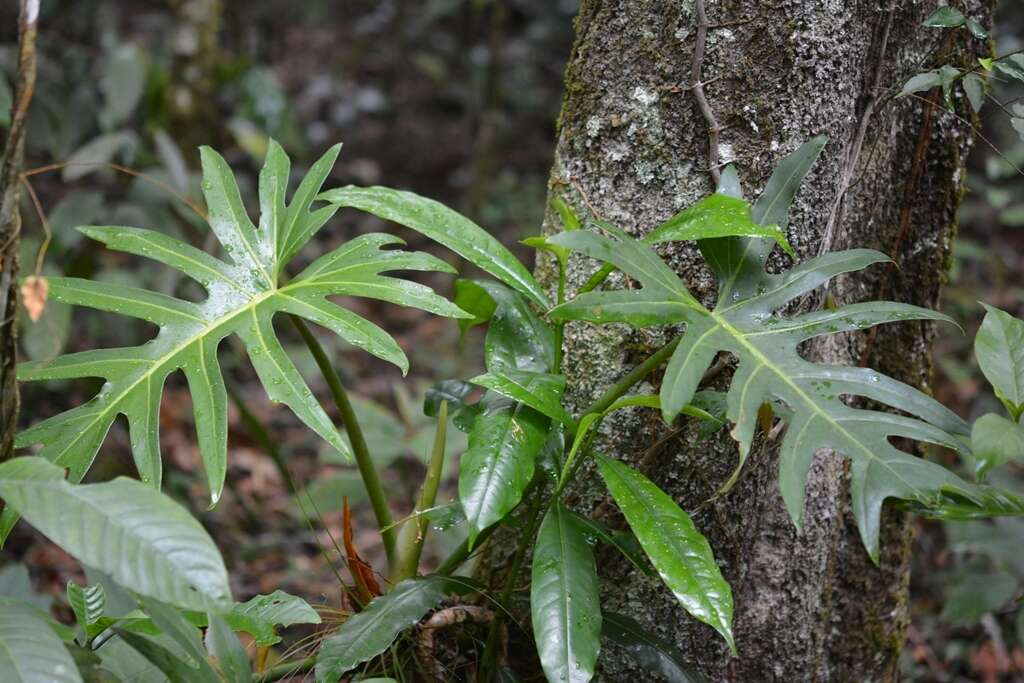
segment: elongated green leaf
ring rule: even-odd
[[[498,400],[476,419],[469,436],[468,448],[460,460],[459,495],[469,526],[469,542],[471,547],[479,532],[501,519],[518,504],[533,475],[536,456],[544,444],[548,433],[548,419],[526,406]]]
[[[19,448],[42,442],[42,456],[68,469],[71,482],[82,480],[115,418],[122,413],[128,420],[133,455],[141,478],[158,489],[161,482],[158,423],[160,398],[165,380],[173,372],[183,370],[191,392],[199,447],[214,503],[222,492],[226,467],[227,427],[226,393],[217,357],[218,346],[227,335],[239,334],[271,401],[285,403],[300,419],[341,453],[349,454],[348,447],[279,343],[271,320],[280,312],[301,316],[337,334],[350,343],[408,371],[408,359],[393,338],[377,326],[327,299],[336,295],[367,297],[454,317],[469,316],[426,286],[381,274],[393,270],[455,271],[436,257],[390,248],[402,243],[396,236],[366,233],[317,259],[300,274],[282,286],[277,278],[289,260],[336,211],[336,205],[310,212],[311,204],[339,152],[336,145],[314,165],[289,204],[284,203],[290,164],[280,147],[272,141],[260,180],[261,217],[257,228],[246,213],[229,167],[215,151],[203,148],[204,191],[209,209],[209,222],[227,257],[222,260],[157,231],[112,226],[80,228],[86,235],[119,250],[150,258],[176,269],[198,282],[208,292],[205,301],[194,303],[148,291],[71,278],[50,278],[50,292],[55,300],[133,316],[159,325],[159,335],[142,346],[77,353],[19,367],[19,378],[24,381],[100,376],[106,381],[99,395],[92,401],[30,427],[16,438]],[[4,538],[15,518],[8,512],[0,525],[0,539]]]
[[[132,682],[143,683],[168,683],[169,679],[146,658],[118,636],[114,636],[105,640],[96,652],[100,658],[104,669],[110,672],[120,681],[124,683]]]
[[[1024,411],[1024,322],[995,307],[985,305],[987,313],[975,339],[975,353],[982,372],[995,389],[997,395],[1006,405],[1014,420],[1018,420]]]
[[[222,683],[221,679],[208,664],[201,668],[193,665],[194,663],[180,657],[177,651],[164,644],[159,640],[123,629],[115,629],[118,638],[165,676],[170,683]],[[147,672],[146,668],[140,671]],[[138,668],[138,663],[133,665]]]
[[[205,679],[216,680],[217,676],[209,662],[202,640],[199,628],[186,614],[172,606],[145,596],[140,596],[140,606],[149,617],[158,630],[180,649],[183,654],[183,658],[190,668],[197,669]]]
[[[762,271],[758,281],[749,273],[761,260],[761,254],[746,256],[751,262],[722,272],[730,278],[742,272],[743,286],[725,289],[732,292],[711,311],[696,302],[676,276],[667,272],[650,247],[619,232],[612,238],[577,231],[552,238],[592,257],[609,260],[644,287],[638,291],[614,293],[616,304],[631,294],[641,301],[663,301],[677,306],[664,323],[686,322],[686,333],[668,363],[661,390],[661,405],[665,420],[672,420],[692,398],[701,377],[719,351],[728,351],[740,360],[727,396],[728,417],[734,424],[732,435],[739,442],[741,463],[749,451],[757,425],[757,412],[764,402],[785,405],[790,425],[782,445],[779,480],[783,498],[795,522],[799,524],[808,469],[815,451],[828,447],[852,459],[854,513],[866,548],[877,559],[879,514],[885,498],[913,499],[922,507],[939,506],[953,489],[982,509],[990,498],[944,468],[898,450],[889,439],[902,436],[964,451],[968,428],[961,419],[933,399],[912,388],[869,369],[815,364],[800,357],[798,344],[814,336],[864,328],[884,322],[915,319],[950,320],[938,312],[893,302],[858,304],[786,318],[775,315],[778,310],[837,275],[889,260],[882,254],[864,249],[825,254],[775,276]],[[605,292],[591,292],[549,312],[553,320],[605,321]],[[842,400],[844,396],[862,396],[910,413],[914,418],[850,407]]]
[[[772,239],[789,255],[795,257],[795,253],[778,225],[765,225],[754,222],[751,216],[751,205],[742,199],[719,193],[715,193],[678,213],[644,237],[645,242],[655,244],[668,241],[699,240],[715,238],[744,236]]]
[[[980,111],[985,101],[986,83],[982,77],[975,73],[967,73],[964,77],[962,83],[964,90],[973,109],[976,113]]]
[[[548,681],[573,683],[589,681],[593,677],[600,645],[601,618],[598,580],[592,550],[574,515],[556,501],[541,524],[533,554],[531,589],[531,608],[534,636],[543,669]]]
[[[639,570],[649,576],[656,576],[634,534],[628,530],[615,530],[609,529],[593,519],[570,511],[570,514],[574,515],[582,532],[593,546],[598,540],[615,548]]]
[[[975,462],[975,473],[982,478],[989,471],[1011,460],[1024,461],[1024,426],[997,414],[989,413],[979,418],[971,428],[971,446]]]
[[[322,622],[316,611],[304,600],[280,590],[267,595],[259,595],[244,603],[236,604],[224,617],[233,630],[244,631],[252,635],[256,646],[271,645],[281,641],[281,637],[276,634],[275,627],[299,624],[318,624]]]
[[[573,420],[561,405],[561,396],[565,387],[565,378],[560,375],[505,369],[496,374],[488,373],[471,378],[469,382],[490,389],[496,393],[524,404],[553,419],[572,426]]]
[[[715,628],[725,639],[735,654],[736,650],[732,632],[733,599],[729,585],[722,576],[707,540],[694,526],[689,516],[666,494],[641,474],[621,462],[599,455],[597,462],[602,477],[658,573],[686,611],[699,620]]]
[[[602,635],[617,645],[625,649],[636,662],[650,671],[659,675],[670,683],[707,683],[707,679],[688,662],[677,648],[655,636],[631,618],[619,614],[606,612],[603,614]]]
[[[69,652],[47,622],[43,613],[31,605],[10,598],[1,598],[0,603],[0,676],[5,683],[81,683],[82,679]]]
[[[748,298],[757,291],[770,248],[770,243],[761,238],[724,238],[699,241],[699,248],[718,279],[720,300]],[[770,177],[765,189],[755,202],[750,215],[757,224],[776,224],[784,233],[789,223],[789,209],[803,179],[816,161],[827,141],[823,135],[806,142],[782,160]],[[731,166],[724,170],[718,193],[741,198],[741,191],[735,169]]]
[[[942,84],[942,79],[938,71],[932,70],[914,75],[905,83],[899,95],[905,96],[920,92],[927,91]]]
[[[39,457],[18,457],[0,465],[0,497],[38,530],[83,563],[101,570],[129,589],[185,608],[222,610],[231,604],[226,570],[217,548],[201,525],[182,507],[165,496],[134,480],[122,478],[100,484],[72,485],[63,479],[63,469]]]
[[[360,188],[353,185],[323,192],[319,198],[338,206],[355,208],[394,222],[421,233],[445,246],[475,265],[526,296],[544,309],[549,307],[546,295],[525,266],[490,234],[467,218],[437,202],[412,193],[381,187]]]
[[[471,584],[458,578],[435,575],[421,578],[408,579],[396,585],[392,591],[371,601],[363,611],[350,617],[340,628],[324,641],[317,656],[316,676],[318,683],[336,683],[343,674],[386,650],[402,631],[414,625],[430,610],[450,594],[465,594]]]
[[[249,683],[252,679],[251,665],[244,647],[237,636],[222,616],[211,613],[208,617],[208,627],[206,632],[205,641],[208,651],[216,658],[218,667],[224,679],[229,683]]]
[[[925,27],[949,28],[953,28],[961,26],[966,22],[966,18],[960,11],[953,7],[949,6],[941,6],[927,18],[923,24]]]

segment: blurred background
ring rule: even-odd
[[[509,245],[539,230],[566,63],[572,43],[576,0],[305,0],[83,0],[42,2],[37,92],[30,111],[26,156],[32,193],[23,193],[22,272],[89,277],[189,296],[172,272],[151,262],[100,248],[72,229],[81,223],[149,226],[202,246],[208,237],[204,223],[182,198],[200,198],[197,147],[205,143],[221,151],[238,174],[244,197],[251,201],[269,136],[284,144],[298,176],[333,142],[346,144],[327,186],[383,184],[416,191],[459,209]],[[192,428],[190,399],[182,377],[170,377],[160,414],[166,491],[190,505],[218,541],[230,569],[237,599],[280,588],[324,605],[337,604],[342,500],[346,495],[354,508],[354,541],[365,559],[380,566],[372,520],[354,470],[288,413],[269,404],[252,370],[226,342],[220,350],[232,399],[228,489],[216,509],[206,510],[206,492]],[[906,677],[922,681],[1012,681],[1024,677],[1024,612],[1014,604],[1024,580],[1024,520],[952,525],[920,522],[912,583],[913,623],[903,662]],[[942,309],[962,323],[969,335],[945,331],[934,353],[937,396],[967,418],[999,408],[981,382],[969,345],[982,314],[978,300],[1024,315],[1024,180],[1014,167],[1024,166],[1024,142],[1004,111],[989,103],[976,123],[985,132],[970,160],[954,262]],[[322,337],[353,392],[388,491],[410,503],[395,514],[407,515],[428,454],[434,422],[422,414],[423,391],[434,381],[475,372],[478,338],[462,339],[454,322],[363,300],[356,309],[394,333],[413,363],[409,377],[326,334]],[[71,350],[139,344],[155,331],[142,322],[50,302],[38,322],[19,318],[22,359],[46,359]],[[74,561],[21,525],[0,555],[0,593],[37,594],[39,602],[70,615],[62,600],[67,579],[83,580]],[[93,382],[79,381],[22,385],[23,422],[35,421],[85,401],[99,389]],[[17,2],[0,6],[0,127],[7,127],[14,56]],[[89,478],[100,479],[133,472],[126,429],[116,425]],[[345,210],[319,235],[318,251],[370,230],[395,230],[366,215]],[[999,13],[996,35],[999,54],[1024,47],[1024,5],[1005,0]],[[460,534],[457,519],[438,512],[427,553],[442,558]],[[316,390],[315,365],[298,338],[282,325],[281,338]],[[995,97],[1009,109],[1024,93],[997,83]],[[412,233],[401,233],[416,248],[431,248]],[[450,429],[449,446],[458,452],[461,433]],[[451,279],[426,280],[444,292]],[[48,231],[53,236],[45,253],[39,252]],[[140,175],[91,162],[114,163]],[[455,495],[451,481],[442,501]]]

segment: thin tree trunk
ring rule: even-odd
[[[13,100],[10,125],[0,165],[0,462],[12,457],[19,403],[18,388],[16,382],[16,319],[18,296],[17,284],[19,235],[21,223],[18,205],[19,201],[25,129],[28,108],[33,94],[35,79],[35,40],[40,0],[24,0],[21,5],[17,75]]]
[[[698,71],[693,66],[700,3],[653,0],[583,0],[577,23],[577,39],[566,74],[566,90],[549,193],[564,198],[583,216],[597,215],[638,236],[714,189],[709,164],[709,122],[717,120],[720,161],[735,163],[748,196],[754,198],[781,157],[812,137],[824,133],[831,140],[794,201],[788,235],[802,260],[843,247],[872,247],[893,255],[900,270],[879,266],[833,284],[829,294],[842,303],[883,297],[933,308],[948,265],[955,213],[962,191],[962,166],[972,136],[964,122],[943,111],[937,92],[921,98],[891,98],[910,75],[944,62],[970,68],[987,44],[966,35],[921,26],[938,2],[706,0],[709,29]],[[660,582],[642,575],[612,551],[599,556],[606,609],[631,615],[684,652],[716,681],[872,681],[898,678],[897,661],[907,627],[908,556],[911,532],[906,518],[889,510],[884,518],[881,566],[874,567],[860,542],[851,516],[846,464],[832,453],[818,454],[809,479],[803,532],[797,533],[783,507],[777,484],[777,453],[756,443],[742,479],[727,496],[695,513],[695,523],[707,534],[735,594],[739,657],[730,659],[722,639],[685,614]],[[639,464],[687,510],[695,510],[727,479],[736,462],[736,449],[724,431],[715,441],[695,446],[691,429],[648,452],[669,431],[651,411],[621,412],[606,424],[601,450]],[[666,333],[574,325],[566,331],[565,360],[570,405],[579,409],[668,337]],[[868,365],[920,387],[928,387],[931,323],[888,325],[877,337],[849,333],[812,346],[808,352],[819,361]],[[663,250],[694,292],[711,303],[715,284],[693,245],[679,244]],[[601,676],[610,681],[651,680],[626,654],[605,642]],[[577,508],[622,523],[593,476],[576,489]],[[958,7],[987,26],[992,3],[972,0]],[[570,280],[578,287],[596,266],[575,259]],[[496,544],[485,561],[491,568],[502,565],[505,550]],[[706,111],[693,89],[693,73],[702,73]],[[554,281],[551,262],[538,269],[549,285]],[[547,231],[559,230],[557,216],[548,215]]]

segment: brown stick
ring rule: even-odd
[[[17,259],[21,222],[18,206],[20,191],[20,176],[24,151],[24,139],[27,113],[34,89],[36,72],[35,42],[40,0],[22,0],[19,24],[19,46],[16,81],[11,116],[11,123],[0,167],[0,462],[12,458],[19,405],[18,387],[16,381],[16,327],[14,323],[17,310]],[[4,504],[0,500],[0,512]]]
[[[693,59],[691,69],[691,85],[692,91],[708,127],[709,145],[709,159],[708,170],[717,186],[720,180],[719,157],[719,136],[720,128],[704,92],[702,78],[702,64],[709,25],[703,0],[696,0],[695,4],[697,28]]]

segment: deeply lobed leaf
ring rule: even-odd
[[[854,511],[864,543],[873,557],[877,557],[879,513],[886,497],[912,499],[926,506],[941,505],[946,488],[954,488],[970,499],[971,487],[944,468],[898,450],[889,440],[901,436],[963,450],[968,427],[959,417],[920,391],[869,369],[815,364],[800,357],[798,344],[813,337],[900,320],[923,319],[950,321],[946,316],[927,309],[890,302],[858,304],[786,318],[778,316],[776,311],[837,275],[888,260],[883,254],[863,249],[826,254],[774,276],[763,271],[756,282],[747,273],[741,287],[735,284],[737,274],[749,270],[752,257],[741,252],[710,263],[723,280],[722,291],[730,292],[710,311],[697,302],[670,268],[648,246],[618,231],[611,237],[576,231],[552,239],[587,255],[611,263],[644,285],[640,290],[587,293],[551,311],[552,319],[626,323],[636,326],[686,324],[686,332],[668,364],[660,394],[664,418],[671,421],[692,398],[702,375],[720,351],[730,352],[740,361],[727,395],[728,417],[734,424],[732,434],[739,443],[741,462],[747,455],[756,429],[758,410],[763,403],[780,403],[791,415],[780,458],[780,485],[785,503],[795,522],[799,524],[808,469],[815,451],[828,447],[852,459]],[[859,396],[901,409],[917,419],[851,407],[842,400],[846,396]]]
[[[381,234],[364,234],[314,261],[287,285],[278,282],[285,265],[337,210],[335,205],[312,211],[310,207],[341,147],[334,146],[315,164],[286,205],[289,161],[278,143],[271,141],[259,181],[261,217],[257,228],[247,216],[234,178],[224,159],[210,148],[202,148],[203,188],[209,211],[208,221],[227,257],[222,260],[159,232],[134,228],[89,226],[80,230],[111,248],[153,259],[176,269],[200,284],[208,292],[205,301],[193,303],[153,292],[74,278],[52,278],[50,284],[53,299],[148,320],[160,328],[156,337],[142,346],[73,353],[48,362],[23,364],[18,371],[22,381],[90,377],[104,378],[103,388],[92,401],[30,427],[16,438],[19,448],[42,443],[41,455],[68,470],[70,481],[79,481],[89,468],[113,421],[120,414],[127,416],[133,455],[141,479],[158,489],[161,482],[158,421],[162,386],[171,372],[184,371],[192,396],[197,436],[213,502],[220,498],[226,469],[227,399],[216,350],[227,335],[238,334],[271,401],[287,404],[302,421],[343,454],[350,450],[279,343],[271,321],[278,312],[300,316],[327,328],[354,345],[408,371],[408,359],[393,338],[378,326],[328,300],[337,295],[365,297],[422,309],[442,316],[463,317],[468,315],[424,285],[381,274],[396,270],[454,272],[448,264],[430,255],[388,248],[403,243],[399,238]],[[14,522],[14,516],[7,512],[0,527],[1,540]]]

